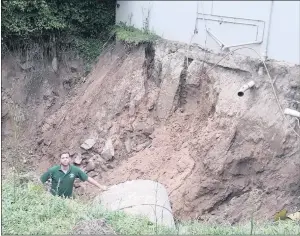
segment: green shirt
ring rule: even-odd
[[[54,195],[62,196],[67,197],[72,197],[73,187],[75,179],[75,178],[79,178],[80,180],[85,181],[88,179],[88,175],[79,168],[70,164],[69,169],[65,174],[62,170],[60,165],[56,165],[48,169],[48,171],[41,176],[40,180],[44,183],[51,177],[52,183],[50,192]]]

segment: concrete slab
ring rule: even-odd
[[[122,210],[127,213],[135,215],[139,215],[147,217],[151,222],[155,223],[169,227],[174,227],[175,225],[169,200],[167,192],[164,186],[160,183],[149,180],[132,180],[134,181],[129,181],[116,185],[110,187],[109,190],[103,193],[95,199],[95,204],[102,204],[106,209],[114,211],[118,210]]]

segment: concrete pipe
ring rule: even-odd
[[[254,81],[251,81],[241,87],[239,91],[238,92],[238,96],[240,97],[244,96],[244,92],[251,88],[255,85]]]
[[[175,225],[169,200],[167,192],[164,186],[159,183],[149,180],[134,180],[132,181],[128,181],[117,185],[111,186],[108,190],[104,192],[95,199],[95,204],[101,204],[105,209],[113,211],[121,210],[129,214],[147,217],[151,222],[155,223],[169,227],[174,227]]]
[[[300,118],[300,112],[298,112],[298,111],[287,108],[284,110],[284,114],[292,116],[299,118]]]

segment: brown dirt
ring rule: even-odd
[[[181,219],[194,219],[233,223],[249,220],[253,212],[255,220],[262,220],[272,217],[275,212],[284,208],[294,211],[300,208],[300,158],[300,141],[282,119],[266,74],[260,76],[257,72],[261,65],[259,61],[237,55],[231,56],[207,74],[203,73],[222,57],[207,52],[208,59],[203,63],[204,51],[194,45],[188,54],[185,45],[161,40],[156,45],[127,48],[118,43],[107,50],[85,82],[76,90],[76,94],[65,101],[63,105],[53,113],[45,118],[38,127],[37,140],[43,140],[34,144],[36,154],[54,161],[61,150],[70,150],[75,157],[79,152],[84,159],[82,166],[84,168],[90,158],[96,161],[96,177],[100,182],[110,185],[134,179],[149,179],[158,181],[167,187],[175,216]],[[278,76],[275,84],[282,107],[299,108],[296,101],[300,100],[299,66],[291,66],[276,62],[269,62],[270,74]],[[105,160],[100,156],[107,138],[112,138],[116,156],[111,160]],[[238,89],[251,79],[256,81],[256,88],[246,92],[243,98],[237,96]],[[90,137],[97,141],[94,147],[88,151],[81,150],[80,145]],[[93,195],[98,194],[93,187],[85,184],[85,191]],[[296,121],[288,116],[290,124],[299,132]],[[187,55],[189,64],[184,62]]]

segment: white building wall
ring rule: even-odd
[[[249,42],[258,42],[262,40],[261,44],[252,44],[247,46],[258,51],[261,56],[264,56],[268,47],[267,54],[268,58],[298,64],[300,64],[300,1],[273,1],[273,7],[271,11],[272,1],[118,1],[119,6],[117,9],[116,22],[123,22],[141,29],[146,18],[149,10],[150,14],[149,21],[149,28],[158,35],[166,39],[188,43],[196,43],[217,52],[221,51],[221,46],[207,33],[206,28],[226,46],[231,45],[241,44]],[[244,49],[237,52],[250,56],[257,57],[250,49]],[[271,21],[269,38],[269,42],[267,47],[269,24],[269,17],[271,12]],[[194,34],[194,30],[197,25],[198,34]],[[196,20],[198,11],[198,17],[204,18]],[[234,47],[230,50],[238,48]]]

